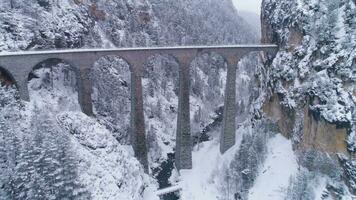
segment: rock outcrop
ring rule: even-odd
[[[287,137],[293,140],[294,149],[299,153],[301,158],[310,158],[305,162],[299,161],[299,164],[310,171],[325,174],[335,180],[343,182],[348,186],[350,192],[354,194],[356,187],[354,180],[356,143],[356,98],[355,94],[356,78],[356,17],[355,2],[350,0],[331,1],[327,0],[314,1],[308,0],[301,1],[293,0],[289,1],[279,0],[264,0],[262,7],[262,43],[278,43],[281,49],[273,61],[269,60],[265,62],[266,68],[265,72],[267,79],[266,87],[269,94],[263,106],[263,111],[278,124],[280,131]],[[323,168],[328,168],[322,163],[328,163],[331,157],[334,163],[339,163],[338,167],[330,167],[334,170],[323,172]],[[326,187],[329,193],[341,194],[340,190],[333,186]],[[343,175],[334,176],[331,172],[337,170],[343,171]],[[317,160],[313,154],[320,156]],[[311,164],[317,161],[322,164]]]
[[[299,147],[316,149],[330,153],[340,153],[349,154],[348,144],[353,143],[350,138],[353,134],[351,122],[352,110],[356,105],[354,88],[356,67],[355,62],[356,57],[355,42],[356,24],[355,20],[356,14],[354,10],[355,4],[348,0],[339,1],[339,3],[324,0],[317,4],[310,1],[274,1],[264,0],[263,5],[262,18],[262,43],[279,43],[280,51],[273,63],[268,66],[267,73],[271,75],[268,84],[270,91],[270,98],[265,102],[264,109],[265,113],[276,120],[281,130],[285,136],[293,138],[299,137],[295,141],[300,142]]]

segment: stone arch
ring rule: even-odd
[[[262,87],[263,82],[260,82],[259,78],[254,75],[261,76],[255,73],[258,68],[262,63],[260,55],[262,51],[251,51],[243,56],[238,62],[236,72],[237,70],[236,77],[236,90],[237,112],[236,110],[237,116],[237,123],[241,123],[247,119],[250,115],[250,111],[252,104],[253,100],[257,97],[257,93],[261,90],[253,90],[257,88]],[[251,91],[257,92],[255,93]]]
[[[34,91],[42,89],[46,89],[55,93],[56,95],[55,89],[60,90],[64,88],[57,88],[59,86],[57,81],[63,81],[63,86],[73,89],[69,91],[73,93],[73,94],[77,93],[77,100],[78,104],[72,105],[74,110],[75,105],[79,105],[83,111],[82,103],[80,100],[81,89],[80,84],[81,84],[80,71],[78,67],[73,64],[73,62],[64,59],[58,58],[48,58],[39,62],[33,66],[27,75],[27,82],[29,91],[28,92],[30,96],[30,87]],[[41,79],[37,80],[34,79]]]
[[[213,51],[205,51],[200,53],[196,56],[192,62],[192,66],[190,71],[191,89],[190,93],[193,97],[201,100],[204,102],[206,102],[207,108],[216,109],[220,106],[224,99],[224,90],[220,88],[225,88],[225,80],[219,77],[225,77],[227,66],[227,59],[221,54],[217,52]],[[198,121],[198,119],[196,118],[197,112],[203,112],[199,115],[208,116],[210,113],[207,112],[214,112],[214,110],[203,110],[205,109],[199,110],[196,106],[192,105],[192,110],[195,120]],[[205,125],[207,125],[203,118],[199,120]],[[193,125],[193,130],[198,131],[198,127]]]
[[[80,73],[78,67],[79,66],[75,66],[74,63],[68,60],[60,58],[56,58],[54,57],[52,58],[48,58],[41,61],[37,63],[32,67],[30,72],[27,74],[28,80],[28,81],[33,78],[31,73],[36,70],[42,68],[51,68],[56,65],[63,63],[68,65],[70,69],[74,71],[78,79],[80,77]]]
[[[177,121],[178,113],[179,85],[179,70],[180,64],[178,60],[174,55],[167,53],[156,53],[149,56],[144,64],[142,77],[143,81],[143,88],[144,110],[146,118],[147,136],[148,144],[150,149],[158,150],[155,155],[151,155],[153,159],[159,159],[161,152],[165,157],[168,153],[172,153],[175,146],[173,145],[176,138]],[[167,148],[162,149],[158,148],[162,145],[167,145]],[[158,130],[164,134],[157,135]]]
[[[163,77],[165,77],[169,79],[173,79],[174,83],[175,83],[174,92],[177,96],[178,95],[179,79],[178,81],[179,75],[179,68],[181,64],[177,58],[173,55],[168,53],[159,53],[149,56],[148,58],[144,64],[143,73],[143,75],[142,75],[144,79],[153,79],[153,81],[157,83],[157,81]],[[157,73],[160,69],[162,73],[158,74]]]
[[[104,59],[109,57],[118,58],[125,63],[127,67],[125,71],[128,75],[126,77],[130,76],[130,99],[129,98],[130,104],[130,114],[129,118],[126,115],[125,119],[129,119],[130,125],[129,128],[129,135],[130,141],[135,153],[136,157],[143,166],[146,172],[148,171],[148,166],[147,153],[146,142],[145,127],[143,107],[142,87],[140,69],[142,66],[139,65],[140,58],[134,57],[141,55],[138,53],[126,53],[128,54],[114,55],[110,56],[110,54],[104,56],[103,60]],[[127,79],[127,85],[129,81]],[[128,140],[126,137],[126,143]],[[128,131],[123,131],[126,133]]]
[[[196,58],[193,62],[193,69],[201,70],[199,74],[203,75],[203,84],[205,84],[202,94],[206,96],[200,96],[196,94],[196,98],[200,98],[204,105],[209,105],[198,111],[204,113],[200,116],[208,116],[214,111],[217,115],[216,120],[223,122],[223,127],[220,136],[220,151],[223,153],[232,146],[235,144],[235,136],[236,124],[235,120],[236,112],[236,72],[237,62],[239,59],[245,52],[241,50],[239,51],[231,51],[223,49],[209,49],[205,50],[201,50]],[[193,113],[193,131],[194,129],[194,123],[197,113]],[[207,122],[207,119],[204,118],[197,121],[201,123]],[[194,71],[192,75],[194,76]],[[192,88],[194,88],[193,84]]]
[[[97,118],[103,121],[103,124],[113,132],[116,139],[122,143],[128,144],[130,140],[129,130],[130,126],[131,100],[131,66],[124,57],[117,55],[107,55],[101,57],[95,61],[90,71],[90,77],[92,84],[92,94],[93,110]]]
[[[3,85],[10,85],[14,84],[18,89],[18,84],[16,80],[12,74],[7,69],[0,66],[0,84]]]

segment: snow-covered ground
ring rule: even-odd
[[[249,200],[281,200],[285,199],[285,190],[288,186],[290,177],[296,174],[298,170],[298,166],[295,154],[294,154],[291,141],[279,134],[278,134],[268,142],[268,155],[263,167],[262,167],[253,187],[249,190]]]
[[[219,142],[218,138],[200,144],[194,148],[193,155],[193,169],[189,170],[181,170],[180,176],[176,173],[172,175],[171,179],[173,183],[178,182],[182,188],[181,195],[181,200],[218,200],[226,198],[220,188],[224,186],[224,179],[226,170],[228,170],[232,161],[239,150],[243,134],[251,134],[252,130],[250,126],[246,128],[238,128],[236,135],[236,145],[222,155],[219,149]],[[296,157],[292,149],[291,141],[278,134],[268,140],[268,151],[266,160],[260,168],[257,178],[254,185],[250,190],[249,199],[255,200],[264,199],[284,199],[286,194],[284,190],[288,187],[290,177],[298,172],[298,167]],[[230,194],[228,199],[233,199],[233,194]]]
[[[223,175],[224,170],[227,168],[234,156],[235,152],[237,152],[239,148],[239,144],[241,143],[242,135],[240,131],[236,138],[236,145],[230,149],[223,155],[220,152],[220,144],[218,138],[214,138],[213,140],[201,143],[194,148],[192,156],[193,160],[193,169],[189,170],[181,170],[179,177],[172,177],[172,179],[178,181],[182,187],[181,196],[181,200],[202,200],[200,199],[209,200],[215,200],[219,199],[220,194],[219,189],[219,183],[220,179]],[[176,176],[178,174],[173,174]]]

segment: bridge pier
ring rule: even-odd
[[[220,137],[220,153],[224,153],[233,146],[235,145],[236,119],[235,121],[236,111],[236,76],[237,64],[239,59],[235,57],[227,58],[227,73],[225,93],[224,102],[223,120],[223,124],[222,131]]]
[[[24,100],[25,101],[30,101],[30,99],[28,87],[28,81],[27,77],[23,77],[25,78],[16,78],[16,83],[18,88],[20,99]]]
[[[92,82],[90,78],[90,68],[80,68],[79,71],[79,79],[77,79],[78,81],[78,95],[79,103],[81,107],[83,113],[89,116],[93,116],[93,108],[91,96],[92,90]]]
[[[178,170],[183,169],[192,169],[192,143],[190,129],[190,104],[189,100],[190,92],[190,73],[189,75],[190,67],[190,63],[191,59],[184,59],[180,58],[179,79],[179,97],[178,108],[177,129],[176,138],[175,161],[175,165]]]
[[[142,70],[141,70],[143,63],[131,65],[132,69],[131,70],[131,109],[130,116],[131,114],[130,121],[130,137],[132,146],[134,150],[135,156],[139,161],[143,165],[145,172],[148,172],[148,163],[146,142],[145,127],[145,122],[143,106],[143,99],[142,76]]]
[[[28,77],[31,70],[33,66],[34,66],[38,59],[31,59],[25,56],[21,57],[14,58],[8,57],[4,57],[2,60],[0,56],[0,67],[2,67],[8,74],[13,80],[18,90],[19,95],[20,99],[26,101],[30,101],[30,99],[28,87]]]

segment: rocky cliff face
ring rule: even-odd
[[[296,150],[316,150],[334,155],[345,155],[350,163],[354,162],[355,142],[356,95],[355,97],[356,83],[356,11],[355,2],[350,0],[306,0],[300,1],[264,0],[262,8],[262,42],[279,44],[280,50],[273,62],[268,64],[266,72],[269,76],[267,85],[271,97],[265,102],[264,109],[266,114],[276,120],[283,134],[292,139]],[[349,184],[353,189],[355,184]]]
[[[264,1],[262,17],[263,23],[263,42],[279,43],[281,49],[273,63],[270,65],[269,72],[272,75],[268,83],[272,93],[276,94],[269,103],[275,103],[274,107],[281,107],[266,111],[270,114],[278,114],[286,113],[293,116],[304,116],[304,134],[313,134],[308,124],[335,124],[328,131],[336,133],[348,133],[348,137],[343,140],[348,140],[349,152],[353,151],[353,131],[352,118],[356,114],[352,112],[355,106],[355,77],[356,70],[355,33],[355,4],[351,1],[301,1]],[[294,131],[286,129],[285,134],[289,135]],[[326,131],[317,130],[318,134],[327,134]],[[346,152],[346,149],[338,149],[342,152]],[[287,118],[296,121],[292,116]]]

